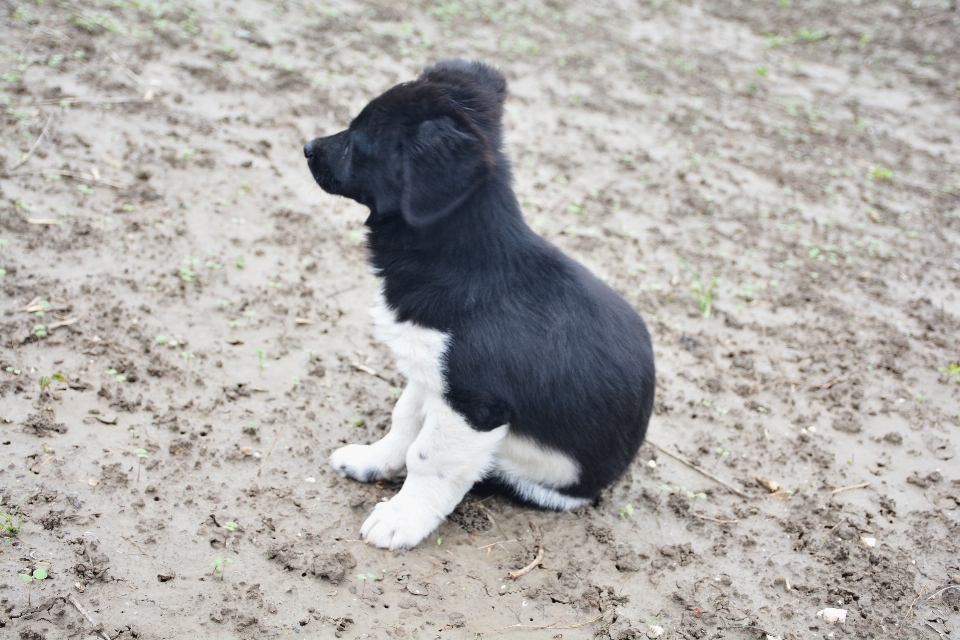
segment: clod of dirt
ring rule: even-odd
[[[39,522],[45,530],[51,530],[61,527],[63,512],[58,512],[50,511],[47,516],[40,518]]]
[[[128,483],[128,475],[123,471],[121,463],[117,462],[109,465],[101,465],[101,472],[100,483],[107,487],[125,487]]]
[[[684,566],[692,562],[696,555],[690,543],[685,543],[678,545],[668,545],[661,548],[660,552],[662,556],[675,560],[679,565]]]
[[[903,436],[898,432],[894,431],[886,434],[882,438],[885,442],[896,445],[901,445],[903,441]]]
[[[595,525],[593,523],[589,523],[586,528],[587,533],[595,538],[600,544],[613,544],[616,540],[610,527]]]
[[[924,476],[920,476],[918,472],[915,472],[907,478],[907,482],[924,489],[933,484],[939,483],[943,478],[942,474],[938,471],[933,471]]]
[[[460,504],[448,518],[449,521],[459,526],[469,533],[480,532],[484,532],[490,529],[491,525],[490,520],[482,509],[475,504],[465,502]]]
[[[330,616],[321,616],[323,621],[334,625],[334,635],[338,638],[342,637],[342,635],[354,622],[353,618],[348,616],[335,618]]]
[[[667,501],[667,505],[672,512],[679,518],[685,517],[691,509],[691,503],[688,499],[678,493],[670,493]]]
[[[80,547],[74,552],[83,559],[72,567],[72,571],[79,577],[84,586],[98,580],[111,581],[108,571],[110,565],[110,561],[107,555],[98,550],[100,541],[82,538],[75,539],[70,543]]]
[[[42,413],[30,414],[20,427],[24,433],[30,433],[42,437],[48,436],[53,432],[62,434],[68,431],[67,426],[63,423],[54,422],[49,416]]]
[[[615,564],[618,571],[622,572],[635,571],[639,571],[643,560],[649,558],[644,554],[640,553],[628,544],[620,543],[614,548]]]
[[[299,572],[304,576],[310,574],[320,578],[327,578],[333,585],[337,585],[344,579],[347,570],[357,566],[356,558],[348,551],[342,550],[331,553],[327,552],[315,552],[309,549],[302,550],[298,547],[304,543],[300,541],[288,541],[281,543],[276,543],[270,547],[267,557],[278,562],[289,570]]]
[[[844,412],[843,415],[833,420],[832,426],[835,430],[851,434],[855,434],[860,432],[862,428],[862,422],[850,412]]]
[[[171,455],[177,456],[189,453],[193,447],[193,442],[187,439],[179,438],[170,443],[168,450]]]

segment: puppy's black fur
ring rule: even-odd
[[[371,102],[343,132],[309,142],[304,148],[313,177],[325,191],[354,199],[370,208],[368,243],[372,266],[384,282],[384,297],[399,319],[450,334],[445,370],[446,400],[477,430],[487,431],[508,423],[513,432],[576,459],[582,472],[576,485],[556,488],[570,497],[592,499],[626,470],[643,440],[653,405],[655,381],[654,360],[648,331],[638,314],[607,285],[531,230],[524,221],[512,187],[511,167],[502,150],[501,117],[507,92],[505,79],[497,70],[477,62],[450,59],[426,68],[417,80],[394,87]],[[509,485],[493,480],[491,486],[513,494]]]

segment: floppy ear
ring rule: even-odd
[[[400,206],[401,213],[408,224],[415,227],[424,227],[449,214],[464,202],[487,172],[487,153],[484,142],[475,132],[460,130],[452,118],[445,116],[420,123],[414,138],[404,150],[404,175]]]

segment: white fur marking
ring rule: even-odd
[[[431,533],[457,505],[469,489],[494,466],[496,453],[508,430],[505,425],[486,433],[474,430],[458,413],[448,406],[440,394],[428,394],[424,404],[425,421],[422,430],[408,451],[406,457],[408,476],[400,492],[388,502],[378,504],[361,528],[361,534],[367,542],[379,547],[391,549],[413,547]]]
[[[407,466],[407,477],[400,492],[388,502],[378,504],[361,527],[361,535],[374,546],[392,549],[413,547],[431,533],[457,505],[474,483],[491,473],[513,486],[522,497],[547,508],[570,509],[585,505],[589,500],[563,495],[557,489],[577,483],[581,472],[576,461],[559,452],[545,448],[524,437],[510,434],[508,424],[488,432],[476,431],[445,400],[445,357],[450,338],[449,334],[407,322],[398,322],[380,289],[370,313],[375,325],[377,337],[392,350],[399,370],[408,380],[408,385],[394,409],[391,430],[383,439],[371,445],[349,445],[334,452],[330,462],[339,473],[363,481],[395,477]]]
[[[493,474],[513,487],[522,498],[545,508],[559,510],[569,510],[588,504],[589,500],[565,495],[551,488],[531,481],[524,478],[506,476],[498,470]]]
[[[540,445],[526,437],[511,433],[504,439],[497,456],[497,469],[503,477],[530,481],[552,487],[563,487],[573,485],[579,480],[580,470],[578,463],[567,455]]]
[[[398,322],[393,311],[389,308],[381,287],[376,296],[374,305],[369,312],[375,324],[375,331],[377,338],[389,347],[395,356],[397,367],[408,380],[418,382],[428,390],[441,394],[445,391],[444,368],[444,361],[450,336],[444,332],[419,326],[409,321]]]
[[[370,445],[348,445],[335,451],[329,461],[339,474],[361,481],[370,481],[395,478],[405,467],[407,451],[418,435],[424,423],[423,404],[426,392],[419,383],[410,382],[399,398],[392,413],[391,429],[383,439]]]

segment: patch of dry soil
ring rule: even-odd
[[[554,637],[665,638],[956,638],[960,624],[960,489],[960,387],[948,364],[960,361],[960,43],[957,4],[948,0],[582,2],[195,2],[157,5],[116,0],[0,3],[0,239],[0,452],[0,502],[19,533],[1,538],[0,636],[23,638],[88,637],[96,627],[108,638],[257,637],[429,638]],[[660,390],[649,438],[631,470],[595,507],[557,515],[469,497],[431,539],[413,551],[388,553],[358,542],[358,528],[373,506],[399,488],[340,480],[324,464],[335,446],[380,438],[402,381],[372,334],[366,311],[376,284],[364,266],[362,207],[324,195],[312,184],[300,151],[304,140],[342,128],[369,99],[431,62],[450,56],[478,57],[501,67],[512,82],[505,129],[525,213],[534,228],[606,279],[649,320],[658,356]],[[719,276],[711,316],[701,317],[682,258],[708,287]],[[540,525],[545,547],[543,566],[514,581],[504,577],[536,555],[530,521]],[[847,610],[844,625],[816,617],[827,607]],[[42,567],[49,579],[28,584],[18,576]]]

